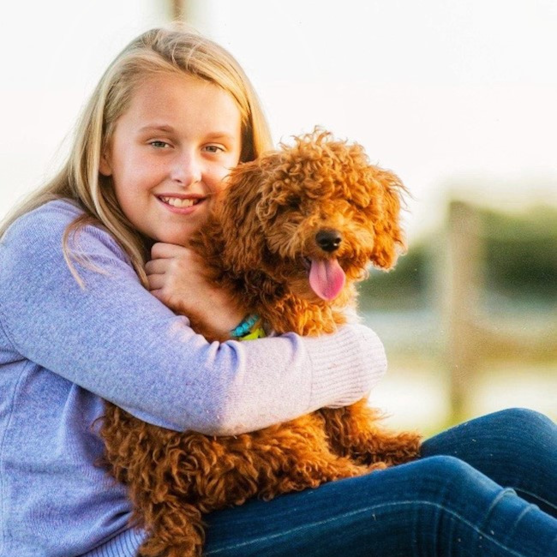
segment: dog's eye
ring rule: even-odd
[[[288,197],[286,201],[286,205],[291,208],[296,208],[300,206],[301,200],[299,196],[298,196],[293,195]]]

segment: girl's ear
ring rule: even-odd
[[[99,172],[103,175],[107,177],[112,175],[112,169],[109,158],[108,154],[104,151],[103,151],[100,158],[99,165]]]

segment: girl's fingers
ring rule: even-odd
[[[152,248],[151,253],[152,259],[146,263],[145,269],[147,274],[172,273],[179,275],[195,273],[199,273],[203,265],[198,255],[189,249],[184,247],[171,244],[157,243]]]
[[[162,290],[165,284],[165,279],[164,274],[151,274],[153,275],[148,275],[148,279],[149,291],[153,293],[154,290]]]
[[[160,259],[164,259],[176,257],[183,256],[189,252],[192,252],[187,248],[173,244],[163,243],[159,242],[154,244],[151,249],[151,260]]]
[[[168,266],[168,260],[164,259],[158,259],[154,260],[151,260],[146,263],[145,268],[147,275],[156,274],[164,274]]]

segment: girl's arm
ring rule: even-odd
[[[360,325],[345,326],[337,334],[318,338],[302,338],[292,334],[251,342],[209,343],[191,330],[185,317],[176,316],[141,285],[122,251],[108,233],[94,227],[84,228],[77,239],[80,252],[87,257],[87,263],[75,265],[86,287],[81,288],[71,274],[62,254],[62,235],[65,228],[80,212],[68,203],[54,202],[22,218],[13,225],[0,243],[0,313],[5,333],[21,356],[43,367],[45,373],[54,373],[120,406],[143,420],[175,430],[193,430],[209,434],[233,434],[257,429],[290,419],[321,407],[349,404],[363,397],[384,373],[386,365],[383,348],[375,333]]]

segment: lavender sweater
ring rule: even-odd
[[[79,288],[62,257],[62,235],[66,226],[81,212],[67,201],[53,201],[14,222],[0,243],[0,557],[107,556],[132,557],[145,534],[129,528],[130,505],[124,487],[113,483],[95,462],[103,451],[94,421],[103,413],[103,399],[108,399],[145,421],[176,430],[190,430],[219,435],[249,431],[284,421],[324,406],[346,405],[359,399],[375,385],[387,368],[383,348],[375,333],[360,325],[348,325],[332,336],[305,339],[292,334],[245,343],[209,343],[190,329],[186,317],[176,316],[141,286],[125,254],[106,231],[88,226],[79,237],[80,249],[98,269],[78,267],[86,289]]]

